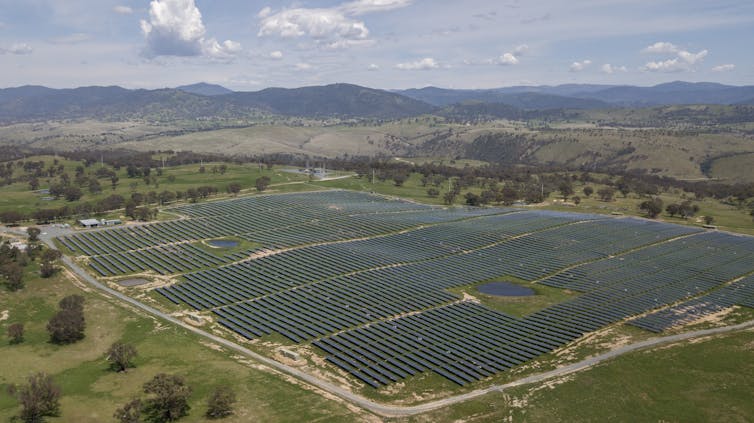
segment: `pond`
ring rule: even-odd
[[[506,282],[493,282],[484,284],[477,287],[478,291],[484,294],[496,296],[513,296],[518,297],[527,296],[531,296],[535,294],[534,290],[530,288]]]
[[[207,241],[207,244],[213,247],[222,248],[231,248],[235,247],[239,245],[239,241],[227,240],[209,240],[211,241]]]
[[[127,280],[123,280],[116,282],[120,285],[126,287],[132,287],[146,284],[151,283],[147,280],[143,279],[125,279]]]

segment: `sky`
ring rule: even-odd
[[[199,82],[218,83],[234,90],[254,91],[269,87],[295,87],[343,82],[385,89],[430,87],[477,89],[522,85],[551,85],[575,83],[650,85],[678,80],[717,82],[736,85],[754,85],[754,1],[725,0],[499,0],[322,0],[277,2],[252,0],[0,0],[0,87],[42,85],[58,88],[98,85],[118,85],[129,88],[164,88]]]

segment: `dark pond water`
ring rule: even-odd
[[[239,242],[238,241],[226,240],[211,240],[206,242],[211,246],[221,248],[230,248],[238,246]]]
[[[506,282],[492,282],[478,286],[478,291],[485,294],[497,296],[531,296],[535,294],[534,290],[530,288],[521,286]]]
[[[149,281],[144,279],[126,279],[128,280],[123,280],[116,282],[120,285],[126,287],[130,287],[137,286],[149,283]]]

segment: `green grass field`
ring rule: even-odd
[[[35,278],[29,281],[26,289],[12,294],[0,287],[0,312],[7,312],[8,318],[0,323],[1,337],[0,348],[0,421],[7,421],[18,412],[17,402],[6,393],[7,384],[22,383],[25,377],[34,372],[44,371],[52,375],[62,390],[61,416],[49,421],[72,422],[95,422],[112,421],[112,412],[139,393],[142,385],[156,373],[165,372],[183,375],[193,390],[190,415],[180,421],[193,422],[204,421],[205,402],[210,392],[217,385],[231,385],[238,395],[236,416],[223,420],[230,422],[265,421],[297,422],[302,421],[356,421],[368,416],[350,410],[345,404],[325,398],[307,386],[302,386],[279,375],[259,368],[218,348],[185,331],[155,320],[89,290],[85,292],[62,274],[50,280]],[[86,339],[72,345],[58,346],[49,343],[45,327],[47,320],[54,314],[59,300],[68,294],[83,294],[86,299],[85,309],[87,321]],[[135,368],[118,375],[109,370],[104,354],[109,345],[118,340],[134,344],[139,352]],[[5,338],[6,326],[17,321],[25,322],[27,339],[20,345],[9,345]]]
[[[125,167],[116,172],[119,180],[114,190],[108,178],[98,179],[103,191],[96,194],[90,193],[85,186],[81,188],[84,194],[79,201],[86,202],[95,202],[111,195],[116,194],[128,199],[135,191],[144,194],[151,191],[183,191],[205,185],[213,186],[218,189],[218,195],[226,195],[227,186],[231,183],[240,183],[243,193],[256,192],[255,185],[256,178],[267,175],[271,180],[269,191],[282,191],[289,192],[308,188],[295,185],[308,181],[306,176],[274,169],[261,168],[256,164],[239,165],[226,163],[227,171],[223,174],[211,171],[215,167],[219,167],[222,163],[204,163],[205,173],[200,173],[201,164],[185,165],[165,168],[162,175],[157,177],[157,183],[146,184],[144,178],[128,178]],[[50,201],[43,200],[44,195],[33,193],[27,182],[18,182],[0,187],[0,212],[10,210],[28,213],[36,209],[60,207],[71,203],[62,198]],[[58,163],[64,166],[66,171],[72,178],[77,166],[83,166],[82,162],[72,161],[58,158]],[[46,168],[53,164],[55,158],[51,156],[34,156],[27,159],[46,162]],[[39,177],[40,189],[49,188],[56,178]],[[84,169],[87,174],[92,174],[101,167],[98,163]],[[24,173],[21,169],[16,169],[13,177],[19,177]]]
[[[509,421],[524,422],[741,422],[751,421],[754,414],[754,402],[750,400],[754,388],[752,350],[754,343],[754,330],[696,340],[628,354],[576,374],[538,384],[524,386],[500,393],[491,394],[464,403],[406,420],[416,422],[454,421],[475,422]]]

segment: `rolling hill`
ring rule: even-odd
[[[0,122],[22,122],[59,119],[86,118],[105,120],[131,119],[136,118],[160,121],[205,118],[241,118],[262,112],[288,116],[315,117],[377,118],[388,119],[419,115],[433,111],[434,106],[390,92],[346,84],[291,89],[271,88],[256,92],[233,92],[222,94],[223,87],[198,84],[177,89],[131,90],[115,86],[107,87],[84,87],[72,89],[53,89],[34,86],[0,89]]]

